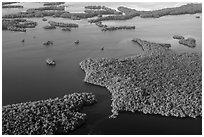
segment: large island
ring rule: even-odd
[[[112,98],[112,118],[116,117],[120,111],[128,111],[133,112],[140,111],[146,114],[159,114],[165,116],[188,117],[196,118],[202,115],[202,57],[200,53],[177,53],[176,51],[169,49],[170,44],[156,43],[143,40],[137,38],[133,40],[138,46],[142,46],[144,53],[140,55],[130,57],[120,58],[88,58],[80,63],[81,68],[85,71],[86,75],[84,81],[88,83],[105,87],[110,91]]]

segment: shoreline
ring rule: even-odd
[[[116,69],[124,66],[120,66],[122,62],[130,61],[135,61],[142,64],[136,64],[140,66],[146,62],[139,62],[144,59],[147,60],[156,58],[161,56],[161,60],[166,59],[171,62],[175,62],[174,58],[181,58],[181,60],[191,60],[191,55],[193,60],[199,64],[200,62],[200,55],[196,53],[192,53],[188,55],[187,53],[179,54],[169,49],[164,48],[161,44],[153,43],[150,42],[150,48],[146,48],[146,54],[136,56],[124,58],[109,59],[105,58],[99,59],[95,59],[89,58],[81,62],[80,65],[81,69],[85,71],[85,76],[84,81],[91,84],[102,86],[107,88],[112,95],[112,113],[114,114],[109,117],[115,119],[120,111],[129,111],[133,112],[137,111],[141,111],[145,114],[160,114],[164,116],[189,117],[195,118],[202,115],[200,99],[193,100],[198,103],[198,106],[186,107],[188,106],[185,102],[192,101],[187,99],[192,95],[184,93],[179,85],[171,85],[174,87],[166,87],[164,82],[162,85],[167,89],[164,94],[159,92],[161,89],[158,92],[155,88],[153,91],[156,90],[155,93],[148,90],[144,87],[136,86],[133,79],[139,79],[131,76],[132,72],[122,75],[119,71],[125,71]],[[144,75],[148,77],[147,81],[141,80],[148,84],[153,85],[149,82],[154,75],[150,76],[149,72],[152,68],[148,68],[151,69],[143,72],[142,78]],[[167,98],[167,102],[160,103],[159,108],[151,105],[156,103],[163,98]],[[200,85],[203,85],[198,81],[194,81],[199,83],[199,85],[195,95],[199,98],[201,93]],[[179,100],[172,100],[178,93],[182,95],[181,98],[182,98],[181,103]],[[197,75],[198,75],[200,79],[200,71],[199,67],[202,66],[197,66],[198,68],[192,66],[192,68],[186,68],[189,69],[198,69]],[[167,88],[174,88],[175,93],[170,93]],[[186,74],[182,70],[179,75],[183,75],[184,78]],[[180,102],[182,107],[177,107],[177,105],[172,105]],[[164,79],[165,76],[161,75],[159,79]],[[153,95],[161,94],[161,98]],[[143,45],[146,46],[148,42],[144,41]],[[187,110],[192,109],[191,111],[195,111],[195,114]],[[171,79],[166,79],[167,83],[171,81]],[[167,67],[170,67],[168,63],[167,64],[164,62]],[[194,102],[188,103],[192,105],[195,103]],[[133,74],[140,76],[138,73]],[[124,69],[127,73],[128,69]],[[169,94],[168,98],[165,94]],[[183,69],[182,64],[180,69]],[[151,97],[156,97],[155,100]],[[154,61],[149,61],[151,62],[154,64]],[[154,68],[158,65],[155,64]],[[171,74],[172,78],[175,77]],[[109,61],[111,65],[109,67]],[[184,84],[182,80],[180,82]],[[157,88],[160,88],[159,84]],[[169,60],[172,58],[174,60]],[[186,63],[191,63],[187,61]],[[113,65],[115,67],[110,67]],[[140,82],[136,80],[135,82]],[[147,90],[146,93],[143,92]],[[149,100],[151,98],[154,100]],[[164,71],[165,74],[165,70],[160,70]],[[110,68],[112,71],[110,72]],[[190,93],[193,91],[189,91]],[[127,75],[128,77],[124,76]]]
[[[64,95],[64,97],[37,101],[29,102],[14,104],[3,106],[2,113],[2,134],[7,135],[30,135],[35,134],[40,135],[44,134],[48,135],[57,134],[69,134],[78,128],[85,124],[87,115],[84,113],[79,112],[83,107],[95,104],[97,101],[95,97],[92,93],[87,93],[83,92],[81,93],[73,93],[68,95]]]

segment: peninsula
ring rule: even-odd
[[[91,93],[72,93],[74,94],[65,95],[64,97],[44,100],[38,101],[15,104],[4,106],[2,108],[2,134],[5,135],[41,135],[46,134],[44,135],[61,134],[68,134],[70,133],[80,126],[85,123],[87,117],[85,113],[79,113],[83,106],[90,105],[96,103],[96,97]]]
[[[112,103],[111,106],[113,115],[109,118],[114,118],[122,111],[128,111],[133,112],[140,111],[146,114],[159,114],[164,116],[187,117],[195,118],[202,115],[202,57],[200,53],[178,53],[170,49],[169,50],[170,45],[145,41],[137,38],[133,40],[140,44],[144,49],[144,53],[136,56],[120,58],[90,58],[86,59],[80,63],[80,67],[85,71],[86,75],[84,79],[85,82],[105,87],[110,91]]]

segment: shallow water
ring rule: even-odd
[[[48,20],[66,22],[73,22],[79,24],[79,28],[74,29],[70,32],[64,32],[59,29],[53,30],[45,30],[41,28],[49,23],[43,22],[41,18],[32,18],[29,20],[37,21],[38,25],[35,29],[30,29],[25,33],[17,32],[3,31],[2,36],[2,96],[3,94],[2,104],[4,105],[21,102],[32,101],[56,97],[75,92],[91,92],[95,94],[99,102],[93,106],[87,107],[82,111],[88,114],[87,124],[73,133],[74,134],[161,134],[201,134],[201,118],[195,119],[188,118],[186,119],[168,118],[155,115],[146,115],[139,113],[134,114],[128,113],[121,113],[117,119],[108,119],[108,116],[111,115],[111,97],[109,91],[104,88],[84,83],[83,81],[85,74],[79,67],[79,63],[84,59],[88,57],[119,57],[135,55],[142,52],[142,49],[130,40],[135,37],[156,42],[172,43],[172,48],[180,52],[189,51],[202,51],[202,18],[198,19],[195,18],[196,15],[182,15],[180,16],[167,16],[156,19],[145,19],[137,17],[130,20],[122,21],[104,21],[103,24],[114,25],[136,25],[136,30],[125,30],[109,32],[102,32],[96,25],[88,23],[87,19],[81,20],[73,20],[58,18],[47,17]],[[182,35],[186,37],[192,37],[196,39],[197,47],[193,49],[179,44],[177,40],[171,39],[174,34]],[[55,67],[46,66],[45,59],[49,57],[55,59],[57,64]],[[81,12],[78,5],[71,3],[67,9],[71,11]],[[54,41],[54,45],[49,47],[41,44],[49,40]],[[16,9],[3,9],[3,14],[16,12]],[[30,8],[30,4],[24,2],[25,9]],[[79,45],[75,45],[73,41],[80,39]],[[37,8],[42,3],[34,3]],[[21,39],[25,39],[25,43],[21,43]],[[104,47],[104,51],[100,51],[101,47]],[[81,3],[81,6],[90,5]],[[144,9],[149,6],[143,6]],[[116,5],[112,4],[110,7]],[[203,14],[197,14],[201,16]]]

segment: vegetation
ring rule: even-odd
[[[135,29],[135,26],[120,26],[114,27],[116,26],[111,26],[109,27],[105,27],[101,30],[104,31],[112,31],[124,29],[129,29],[127,30],[131,29]]]
[[[174,34],[173,39],[184,39],[184,37],[179,35],[175,35]]]
[[[57,5],[65,4],[65,2],[46,2],[42,5],[46,6],[50,6]]]
[[[193,48],[197,47],[196,46],[196,40],[193,38],[189,38],[185,39],[181,39],[179,40],[179,44],[180,44]]]
[[[196,4],[190,3],[192,4],[187,4],[179,7],[171,8],[166,8],[158,10],[148,11],[137,11],[137,10],[124,7],[118,7],[118,10],[123,13],[124,13],[124,15],[112,16],[108,16],[95,19],[90,20],[89,22],[93,23],[94,22],[102,21],[107,20],[125,20],[130,19],[134,17],[139,16],[143,18],[157,18],[168,15],[173,15],[190,14],[201,13],[202,11],[202,4]]]
[[[78,27],[78,24],[72,23],[66,23],[58,22],[51,21],[47,22],[52,26],[61,27],[71,27],[69,28],[74,27],[74,28]]]
[[[7,20],[9,19],[3,19],[2,22],[2,30],[18,31],[26,32],[26,28],[35,28],[37,26],[37,22],[32,21],[24,19],[13,19]]]
[[[165,116],[188,117],[196,118],[202,115],[202,57],[200,53],[178,53],[159,43],[154,43],[138,39],[136,39],[144,49],[144,53],[136,56],[121,58],[106,58],[98,59],[88,58],[80,63],[81,68],[86,72],[86,75],[84,81],[89,83],[106,87],[110,92],[112,96],[112,114],[111,118],[115,118],[120,111],[128,111],[133,112],[140,111],[146,114],[159,114]]]
[[[64,97],[60,98],[49,99],[45,100],[30,102],[15,104],[4,106],[2,108],[2,134],[5,135],[40,135],[47,134],[45,135],[52,134],[68,134],[80,126],[85,123],[86,118],[86,114],[78,112],[84,107],[82,106],[94,104],[96,101],[95,96],[90,93],[72,93],[74,94],[65,95]]]
[[[23,8],[23,6],[19,5],[2,5],[2,8]]]
[[[28,9],[27,12],[41,11],[48,10],[62,10],[63,11],[65,7],[66,6],[45,6],[47,7],[34,8]]]
[[[5,5],[17,3],[19,2],[2,2],[2,5]]]

